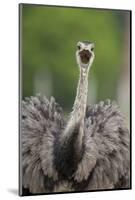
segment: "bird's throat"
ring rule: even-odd
[[[88,71],[82,68],[80,71],[80,77],[78,83],[77,92],[73,108],[73,117],[74,115],[77,119],[76,120],[78,121],[84,119],[86,109],[87,99],[88,82]]]
[[[78,83],[77,92],[75,100],[73,107],[73,111],[72,111],[69,119],[65,128],[61,139],[62,143],[61,142],[62,146],[68,146],[68,148],[73,149],[74,149],[72,153],[73,155],[71,156],[78,158],[78,161],[81,157],[81,155],[83,148],[84,129],[84,120],[85,116],[87,99],[88,81],[88,72],[86,72],[85,74],[83,70],[80,70],[80,75]],[[71,159],[69,156],[69,160]]]
[[[70,137],[74,128],[78,127],[80,132],[80,135],[83,135],[84,123],[85,114],[86,110],[87,99],[88,81],[88,71],[85,71],[81,69],[80,71],[80,75],[78,83],[77,91],[76,96],[73,107],[73,109],[70,116],[69,120],[65,129],[65,135],[67,135],[67,137]],[[81,137],[82,139],[82,136]]]

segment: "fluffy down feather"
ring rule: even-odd
[[[82,156],[80,160],[76,161],[76,165],[70,163],[70,167],[73,168],[71,176],[63,176],[68,173],[63,170],[71,168],[66,167],[65,156],[61,157],[59,153],[61,144],[59,142],[66,124],[62,110],[62,109],[55,101],[52,96],[49,102],[44,96],[38,96],[27,98],[23,101],[22,106],[21,138],[22,158],[22,162],[23,194],[25,194],[25,188],[31,193],[39,193],[56,192],[71,191],[94,190],[103,189],[126,188],[130,188],[130,179],[129,181],[130,173],[130,138],[128,129],[126,127],[124,118],[120,112],[118,106],[114,103],[112,103],[108,100],[92,106],[87,106],[85,121]],[[70,157],[74,154],[72,146],[72,142],[64,149],[68,148],[66,152],[70,153]],[[60,165],[64,167],[59,170]]]

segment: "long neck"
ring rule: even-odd
[[[88,71],[83,71],[83,69],[80,69],[80,75],[78,83],[77,92],[74,104],[72,113],[71,114],[71,119],[75,122],[80,122],[84,121],[85,114],[86,108],[87,98],[88,82]]]
[[[88,69],[86,73],[81,68],[80,72],[80,76],[79,78],[77,92],[75,100],[73,107],[73,111],[71,113],[70,117],[64,130],[62,135],[60,137],[60,141],[59,145],[56,145],[58,150],[54,151],[56,154],[55,165],[56,169],[65,177],[70,177],[74,173],[77,168],[78,163],[82,157],[83,150],[83,146],[84,126],[84,119],[85,115],[87,98],[88,80]]]
[[[75,100],[73,107],[73,111],[71,113],[69,120],[65,129],[64,136],[66,136],[66,138],[70,138],[75,136],[72,134],[77,134],[75,135],[76,139],[76,149],[78,152],[79,153],[82,147],[83,138],[84,132],[84,120],[86,109],[87,99],[88,81],[88,70],[84,71],[83,68],[80,68],[80,74],[78,83],[77,92]]]

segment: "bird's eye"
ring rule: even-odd
[[[93,48],[92,46],[91,51],[94,51],[94,47]]]
[[[80,50],[81,48],[81,46],[79,45],[77,45],[77,49]]]

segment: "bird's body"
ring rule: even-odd
[[[68,120],[65,119],[62,109],[55,101],[53,97],[49,100],[44,96],[39,95],[34,97],[26,98],[22,105],[22,133],[21,137],[22,147],[22,170],[23,188],[27,189],[32,193],[64,192],[73,191],[82,191],[108,189],[123,188],[130,188],[130,169],[129,132],[125,124],[125,120],[117,105],[107,100],[98,104],[87,106],[86,103],[87,102],[88,76],[89,67],[93,61],[94,57],[91,50],[88,48],[93,48],[93,43],[84,44],[83,48],[77,52],[80,56],[77,60],[78,63],[83,62],[80,68],[80,76],[77,93],[72,112]],[[87,46],[86,50],[83,49]]]

